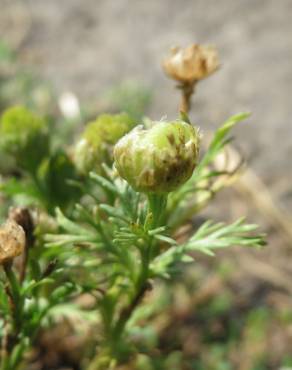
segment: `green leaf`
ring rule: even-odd
[[[75,291],[76,291],[76,286],[71,282],[67,282],[60,286],[53,291],[50,298],[50,302],[54,304],[56,304],[60,302],[64,302],[68,297],[70,295]]]
[[[177,242],[173,239],[167,236],[159,234],[155,234],[154,237],[156,239],[171,245],[177,245]]]
[[[227,137],[234,126],[241,121],[249,117],[250,113],[241,113],[231,117],[215,132],[214,137],[207,151],[197,167],[195,174],[197,174],[201,172],[203,168],[210,164],[223,148],[226,144],[230,142],[230,138]]]
[[[0,190],[4,193],[9,196],[24,195],[29,199],[27,200],[41,199],[41,195],[37,189],[33,184],[26,181],[20,181],[13,178],[12,178],[0,184]]]
[[[98,240],[98,235],[91,235],[88,231],[88,235],[81,235],[59,234],[49,234],[45,235],[46,247],[55,247],[76,244],[82,244],[94,242],[98,248],[99,245]]]
[[[41,287],[48,284],[52,284],[55,282],[54,279],[50,278],[45,278],[39,281],[35,281],[33,280],[29,282],[26,286],[22,288],[22,292],[23,296],[27,296],[31,294],[35,288],[40,287]]]
[[[245,224],[244,219],[240,219],[230,225],[226,225],[223,223],[214,223],[210,221],[205,222],[189,240],[189,241],[184,244],[179,246],[175,245],[159,256],[155,258],[151,265],[151,270],[154,276],[168,277],[173,272],[176,265],[180,262],[189,262],[190,260],[188,253],[194,251],[199,251],[210,256],[214,256],[214,251],[221,248],[225,248],[233,246],[237,246],[260,247],[265,245],[264,234],[250,235],[256,230],[257,226],[252,224]]]
[[[94,172],[90,172],[89,177],[97,183],[100,187],[106,191],[118,196],[120,195],[120,193],[117,187],[111,182],[105,178],[99,175]]]
[[[23,355],[24,351],[28,348],[29,344],[30,343],[29,338],[22,338],[22,339],[13,349],[11,356],[9,360],[11,370],[12,369],[16,369]]]
[[[38,262],[35,258],[31,257],[29,260],[30,267],[30,271],[31,275],[34,280],[39,280],[42,274],[42,273],[39,261]]]
[[[88,231],[83,228],[76,223],[70,220],[66,217],[65,216],[59,208],[57,208],[56,211],[56,216],[58,224],[64,229],[68,232],[75,235],[87,235]]]
[[[224,248],[231,246],[242,246],[259,247],[265,245],[264,236],[263,234],[252,236],[249,233],[256,230],[257,226],[252,224],[244,224],[244,219],[240,219],[230,225],[226,225],[223,223],[219,223],[215,224],[209,221],[202,225],[190,240],[185,245],[186,251],[191,251],[198,250],[209,255],[213,255],[215,249]]]
[[[106,204],[100,204],[99,208],[105,212],[108,216],[122,220],[127,223],[129,222],[125,216],[124,215],[119,208],[113,207]]]

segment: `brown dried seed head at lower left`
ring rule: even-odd
[[[25,232],[22,227],[12,220],[7,220],[0,228],[0,264],[4,263],[4,262],[12,259],[22,254],[24,250],[26,242]]]

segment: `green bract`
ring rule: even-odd
[[[199,147],[199,137],[198,130],[188,123],[181,120],[170,122],[156,122],[152,128],[146,130],[140,125],[121,139],[115,146],[114,151],[115,165],[119,173],[136,191],[149,193],[165,193],[173,191],[189,179],[191,176],[197,163]]]
[[[75,147],[74,159],[76,166],[81,173],[85,174],[91,171],[101,172],[101,163],[111,164],[112,160],[112,147],[119,139],[134,127],[134,121],[128,114],[123,113],[115,115],[105,114],[101,115],[94,121],[89,123],[86,127],[80,139]]]
[[[49,152],[48,129],[47,123],[41,118],[22,106],[16,106],[5,111],[1,118],[0,127],[0,145],[3,151],[14,157],[17,163],[22,167],[29,170],[34,170],[40,162]]]

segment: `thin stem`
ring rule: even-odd
[[[1,370],[5,370],[8,369],[9,363],[8,344],[8,324],[6,321],[3,328],[3,335],[1,345]]]
[[[119,341],[122,335],[126,325],[128,321],[131,317],[134,311],[139,304],[142,300],[146,292],[151,288],[151,284],[147,284],[148,275],[147,272],[145,276],[143,273],[143,277],[139,282],[139,287],[132,301],[128,306],[123,309],[120,315],[119,319],[116,324],[114,330],[115,341]]]
[[[194,82],[184,83],[183,83],[177,87],[182,90],[182,94],[180,106],[180,111],[187,113],[190,111],[191,107],[191,98],[194,92],[197,81],[192,81]]]
[[[18,337],[21,331],[22,321],[23,300],[21,295],[19,282],[12,268],[12,261],[10,260],[3,263],[3,268],[7,278],[9,284],[10,292],[7,294],[10,294],[12,309],[12,317],[13,321],[12,325],[12,332],[7,331],[5,335],[6,339],[2,344],[2,351],[4,358],[2,358],[1,370],[11,370],[11,365],[10,361],[11,359],[11,355],[15,346],[20,342]],[[18,356],[15,360],[13,368],[14,370],[16,365],[20,360],[22,356]]]
[[[3,267],[8,280],[10,285],[13,302],[13,310],[14,328],[16,332],[18,332],[21,326],[21,322],[22,302],[22,298],[20,292],[20,288],[18,280],[12,268],[12,263],[11,261],[7,261],[7,262],[3,264]]]

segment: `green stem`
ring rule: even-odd
[[[12,261],[7,261],[3,264],[3,268],[7,278],[9,284],[10,290],[10,295],[12,306],[12,329],[11,333],[7,332],[7,338],[6,347],[1,350],[6,353],[4,359],[2,359],[1,370],[15,370],[20,362],[22,358],[21,354],[15,356],[11,356],[13,352],[17,347],[20,343],[19,335],[21,332],[22,323],[23,299],[20,289],[20,285],[18,280],[12,268]],[[13,357],[13,365],[11,362]]]
[[[14,330],[18,333],[20,329],[21,325],[21,321],[22,311],[23,302],[22,297],[20,291],[20,286],[17,278],[12,268],[12,264],[11,261],[7,261],[9,262],[4,263],[3,267],[9,283],[11,291],[13,302],[14,307],[13,308],[13,312]]]
[[[121,310],[116,321],[106,328],[110,331],[107,335],[107,340],[105,341],[103,350],[97,355],[89,365],[88,370],[109,369],[112,362],[119,362],[120,357],[123,353],[122,349],[123,345],[122,339],[128,322],[136,308],[138,307],[145,294],[150,287],[149,281],[149,267],[154,255],[153,252],[153,248],[155,245],[154,238],[148,236],[148,230],[154,229],[160,226],[164,219],[167,200],[167,195],[149,194],[148,197],[148,214],[146,218],[144,227],[145,231],[145,246],[140,248],[141,258],[141,265],[137,277],[134,282],[133,291],[129,304]]]
[[[2,341],[1,346],[1,370],[9,370],[9,360],[8,347],[7,349],[8,343],[8,333],[7,322],[4,326]]]
[[[148,241],[146,248],[141,250],[141,268],[135,285],[134,294],[129,305],[123,309],[121,313],[119,318],[114,327],[113,334],[113,338],[118,341],[119,341],[123,334],[126,326],[134,311],[141,301],[143,299],[144,295],[149,288],[148,280],[149,278],[149,268],[151,261],[153,257],[153,253],[154,238],[151,237]],[[151,217],[150,223],[147,227],[153,229],[160,226],[161,221],[163,217],[166,206],[167,199],[167,195],[148,194],[148,216]]]
[[[159,226],[160,226],[161,221],[162,221],[166,206],[167,200],[167,195],[163,194],[154,194],[150,193],[149,195],[148,193],[148,215],[151,216],[152,220],[150,223],[150,228],[153,229]]]

